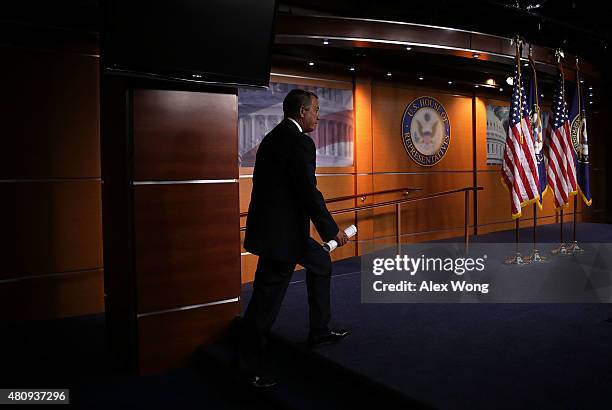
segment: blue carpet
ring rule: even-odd
[[[612,408],[612,396],[609,389],[612,383],[612,324],[604,320],[612,315],[612,306],[605,304],[362,304],[360,300],[359,258],[355,257],[335,263],[335,273],[332,283],[333,312],[332,325],[350,328],[351,334],[343,343],[318,349],[318,353],[340,365],[420,401],[441,409],[519,409]],[[273,331],[277,336],[295,343],[303,343],[307,335],[307,300],[303,272],[297,271],[289,288]],[[612,225],[579,224],[579,231],[592,242],[612,242]],[[514,241],[514,231],[507,231],[479,236],[477,241],[492,242]],[[558,241],[558,225],[540,227],[538,233],[542,241]],[[250,296],[251,288],[248,284],[242,293],[245,307]],[[522,231],[522,238],[530,241],[530,227]]]

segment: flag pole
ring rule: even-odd
[[[533,204],[533,254],[529,258],[530,262],[535,263],[540,263],[546,261],[546,257],[540,255],[537,246],[536,230],[537,226],[537,204]]]
[[[505,264],[525,265],[529,263],[527,259],[523,259],[519,250],[519,221],[520,217],[515,218],[515,254],[505,260]]]
[[[510,257],[506,259],[505,264],[510,264],[523,265],[528,263],[521,255],[519,249],[519,223],[520,215],[515,220],[515,255]],[[518,34],[514,40],[516,47],[516,56],[517,72],[518,88],[520,94],[522,91],[520,87],[521,84],[520,59],[522,52],[522,41]],[[523,137],[522,128],[519,123],[519,129],[520,139],[521,145],[523,141]],[[522,113],[522,95],[519,98],[519,113]]]
[[[582,100],[580,83],[579,64],[579,60],[576,56],[576,91],[578,94],[577,100],[578,106],[578,115],[580,119],[580,124],[578,128],[578,132],[579,142],[581,146],[583,142],[582,123],[583,120],[582,115]],[[584,251],[577,243],[577,208],[578,203],[577,199],[578,195],[574,195],[574,199],[573,204],[574,208],[573,213],[574,220],[573,221],[573,241],[568,250],[570,252],[573,254],[578,254]]]
[[[563,240],[563,225],[564,213],[563,206],[561,206],[559,214],[560,218],[560,243],[559,247],[551,252],[552,254],[563,255],[567,255],[569,254]],[[561,75],[561,94],[565,99],[564,80],[564,76],[562,67],[561,62],[561,58],[563,54],[562,50],[558,49],[556,53],[557,59],[558,64]]]
[[[569,255],[570,253],[566,247],[566,246],[563,240],[563,227],[564,211],[562,207],[559,214],[560,216],[560,246],[556,249],[552,251],[553,254],[564,255]]]
[[[547,259],[540,255],[537,246],[536,227],[537,229],[537,205],[535,202],[533,205],[533,254],[527,259],[532,263],[539,263],[543,262]],[[530,43],[529,48],[529,62],[532,68],[534,79],[533,83],[535,88],[535,94],[536,98],[539,94],[537,86],[537,76],[536,72],[535,65],[532,58],[532,47]],[[538,122],[541,121],[539,110],[539,105],[536,99],[536,116]],[[533,122],[532,127],[533,129]]]

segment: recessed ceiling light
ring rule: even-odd
[[[409,51],[413,50],[412,49],[412,47],[410,46],[406,46],[406,50]]]
[[[309,66],[314,66],[315,64],[315,63],[311,61],[309,62],[308,63]]]
[[[477,53],[473,53],[473,58],[478,59],[479,58],[479,54]]]
[[[513,84],[513,77],[509,76],[508,76],[506,80],[506,82],[507,84],[512,86]]]
[[[593,104],[593,101],[589,101],[589,104]]]
[[[589,96],[592,97],[593,95],[593,93],[589,93]]]
[[[591,86],[589,86],[588,89],[591,90],[594,88]]]
[[[584,83],[584,80],[581,79],[580,82],[581,84]]]
[[[479,88],[479,85],[477,84],[476,83],[474,87],[476,88]]]
[[[501,92],[503,92],[503,88],[500,87],[499,90]]]
[[[392,73],[391,72],[387,72],[386,76],[387,75],[389,77],[393,76],[392,75]]]
[[[351,71],[355,71],[355,67],[352,66],[348,69]]]
[[[454,83],[452,81],[448,81],[448,84],[451,85]]]
[[[544,98],[544,94],[540,94],[540,97],[543,98]]]
[[[323,45],[328,45],[329,43],[329,41],[327,40],[323,40]]]
[[[525,64],[524,62],[524,67],[528,67],[529,65],[529,64],[527,61]]]
[[[417,78],[422,81],[423,80],[425,79],[422,77]]]

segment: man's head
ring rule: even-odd
[[[312,132],[315,128],[318,122],[318,117],[319,109],[318,98],[315,93],[299,89],[293,89],[288,93],[283,102],[283,109],[285,118],[293,118],[302,128],[303,132]]]

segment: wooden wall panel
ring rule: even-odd
[[[439,91],[430,91],[405,88],[400,84],[387,84],[375,83],[372,88],[372,102],[373,168],[374,172],[421,172],[429,170],[472,170],[472,139],[471,98],[440,93]],[[423,167],[413,162],[405,151],[401,137],[401,124],[402,116],[407,105],[414,99],[425,95],[434,97],[444,106],[450,121],[451,135],[450,146],[444,158],[437,164],[432,167]]]
[[[402,234],[410,234],[460,227],[464,227],[464,206],[465,200],[463,192],[402,205]],[[471,173],[436,173],[432,174],[396,175],[375,175],[375,190],[385,190],[410,186],[422,187],[423,191],[413,192],[408,196],[415,198],[433,193],[451,190],[471,186],[472,178]],[[374,227],[375,237],[394,236],[396,231],[396,221],[395,206],[377,208],[374,212]],[[378,203],[402,198],[401,194],[384,194],[376,196],[374,201]],[[470,193],[470,203],[471,205],[474,197]],[[470,217],[474,208],[470,207]],[[472,225],[472,218],[468,221]]]
[[[239,249],[238,187],[236,183],[216,184],[144,185],[135,187],[135,233],[136,271],[138,279],[138,306],[140,313],[179,306],[204,303],[234,297],[240,293],[239,275],[240,262],[237,256]]]
[[[494,223],[508,221],[512,221],[510,211],[510,194],[500,181],[500,173],[496,172],[479,172],[479,185],[483,186],[484,190],[479,193],[479,206],[478,210],[479,214],[478,220],[480,225],[484,225]],[[544,193],[543,205],[543,209],[537,211],[538,217],[545,217],[554,216],[556,213],[551,192]],[[531,220],[533,217],[533,206],[523,207],[521,219],[527,219]],[[564,211],[567,216],[573,213],[573,199]],[[580,201],[578,203],[578,211],[581,212],[585,210],[586,206]],[[545,223],[555,223],[554,219],[548,218]]]
[[[227,330],[232,319],[240,313],[240,302],[233,302],[194,309],[165,313],[142,317],[138,319],[139,352],[138,360],[141,373],[155,373],[187,365],[198,347],[214,341],[218,338]]]
[[[98,59],[92,56],[6,47],[2,47],[3,62],[0,66],[0,82],[2,91],[0,95],[0,123],[2,127],[3,143],[0,153],[0,179],[35,178],[67,178],[100,177]]]
[[[0,278],[94,269],[100,269],[102,264],[101,193],[99,181],[83,181],[0,183],[0,197],[4,198],[0,203],[0,224],[3,228],[0,234],[0,257],[2,261],[0,265]]]
[[[254,278],[257,265],[258,256],[252,254],[249,254],[241,256],[241,278],[242,284],[254,281]]]
[[[100,313],[104,309],[103,274],[102,268],[96,270],[71,272],[57,275],[45,275],[0,281],[0,320],[25,320],[34,319],[41,320]]]
[[[237,151],[237,96],[232,94],[158,90],[134,90],[134,180],[224,179],[237,177],[237,159],[235,155]]]
[[[373,166],[372,120],[372,83],[370,78],[358,78],[355,84],[354,94],[355,102],[355,122],[356,136],[355,134],[356,154],[356,194],[374,192],[373,174],[372,176]],[[357,225],[358,230],[357,237],[358,242],[357,249],[357,253],[361,255],[367,250],[367,240],[373,237],[374,233],[373,218],[374,210],[360,211],[357,215]],[[373,203],[373,196],[366,196],[365,200],[357,199],[356,206],[364,205]]]

